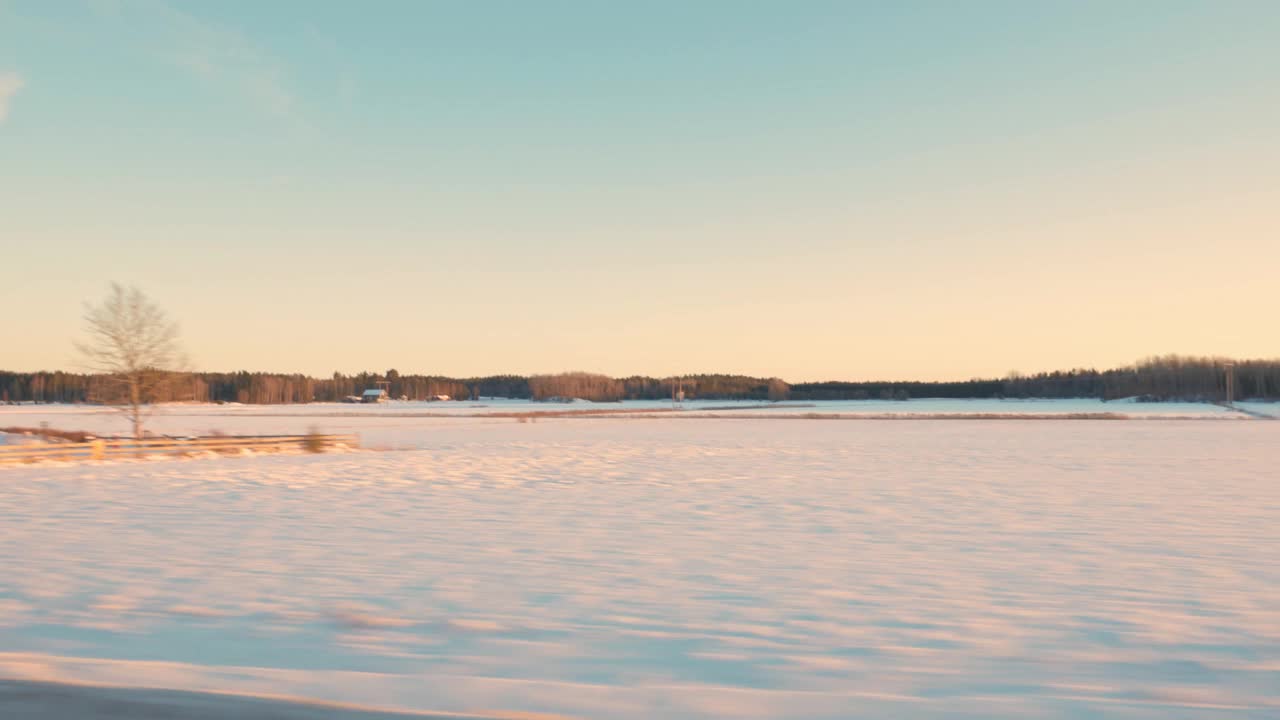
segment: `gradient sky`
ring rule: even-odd
[[[1077,366],[1114,366],[1163,352],[1280,356],[1280,3],[1272,2],[393,2],[346,3],[0,0],[0,369],[74,368],[82,302],[103,297],[111,280],[140,286],[182,322],[184,341],[197,369],[302,371],[317,374],[365,369],[464,375],[585,369],[618,375],[721,371],[810,379],[962,378]]]

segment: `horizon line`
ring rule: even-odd
[[[747,378],[764,380],[777,379],[791,385],[831,383],[893,383],[944,384],[992,382],[1028,378],[1057,373],[1104,373],[1138,368],[1149,362],[1175,359],[1183,362],[1218,365],[1223,364],[1280,363],[1280,357],[1239,358],[1223,355],[1183,355],[1173,353],[1162,355],[1148,355],[1130,364],[1103,368],[1093,367],[1076,367],[1026,372],[1012,370],[1002,375],[941,379],[895,379],[885,378],[863,379],[832,378],[791,381],[780,375],[759,375],[742,372],[702,372],[660,375],[639,373],[621,374],[584,370],[563,370],[548,372],[500,372],[484,374],[456,374],[401,371],[394,367],[381,371],[362,370],[355,372],[338,370],[325,374],[314,374],[300,371],[254,370],[180,370],[172,372],[191,375],[231,375],[243,373],[259,375],[298,376],[314,380],[331,380],[334,374],[349,378],[363,374],[384,377],[393,370],[401,377],[439,378],[460,381],[499,377],[527,378],[571,374],[583,374],[619,380],[630,378],[645,378],[661,381],[714,376]],[[0,368],[0,374],[32,375],[59,374],[90,376],[104,374],[85,370],[15,370]]]

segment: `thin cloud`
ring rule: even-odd
[[[0,73],[0,122],[3,122],[7,117],[10,103],[12,99],[25,85],[23,78],[16,72],[12,71],[4,71]]]
[[[347,62],[341,45],[331,37],[318,29],[314,24],[308,22],[303,25],[304,35],[313,47],[326,57],[330,65],[336,69],[331,72],[334,85],[334,98],[346,108],[351,108],[354,104],[357,91],[357,78],[355,73]]]
[[[290,114],[295,104],[294,94],[286,87],[282,66],[236,29],[209,22],[164,3],[155,5],[155,12],[164,18],[174,32],[174,36],[182,39],[182,46],[169,56],[175,63],[200,76],[231,86],[265,112],[282,117]]]
[[[224,86],[267,114],[282,117],[290,116],[296,105],[296,98],[287,85],[284,66],[237,29],[198,17],[162,0],[115,0],[106,8],[97,8],[100,15],[118,18],[135,31],[155,55],[205,81]],[[147,31],[137,31],[145,24],[149,26]]]

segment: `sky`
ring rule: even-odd
[[[725,372],[803,379],[959,379],[1072,367],[1110,367],[1169,352],[1280,357],[1280,2],[645,2],[165,2],[158,0],[0,0],[0,369],[75,369],[84,303],[102,299],[112,281],[141,288],[178,320],[195,369],[335,372],[396,370],[457,376],[585,370],[617,375]]]

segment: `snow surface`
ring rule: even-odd
[[[323,418],[327,432],[354,429],[407,451],[0,468],[0,677],[295,696],[327,701],[450,712],[522,711],[591,718],[1280,718],[1280,424],[1268,422],[928,421],[539,420],[372,417]],[[198,408],[203,414],[165,413],[156,423],[241,431],[301,431],[314,417]],[[78,408],[74,421],[120,421]]]
[[[1236,402],[1235,405],[1246,410],[1267,416],[1280,418],[1280,402],[1250,401]]]
[[[423,428],[449,423],[453,418],[474,417],[511,423],[507,418],[482,418],[497,413],[555,413],[597,411],[640,414],[673,410],[670,401],[628,401],[617,403],[537,403],[526,400],[488,399],[478,402],[391,402],[375,404],[318,403],[292,405],[174,404],[159,407],[147,428],[160,434],[257,433],[298,433],[312,426],[334,433],[357,432],[377,443],[411,447]],[[847,416],[1024,415],[1112,414],[1130,418],[1176,418],[1249,420],[1250,416],[1208,403],[1143,403],[1124,400],[1106,402],[1095,399],[1044,400],[1040,399],[921,399],[906,401],[830,401],[770,403],[755,401],[686,401],[678,412],[686,416],[703,414],[760,416],[810,414]],[[0,406],[0,426],[34,427],[44,422],[57,429],[119,434],[130,429],[115,409],[90,405],[24,405]],[[1280,404],[1259,403],[1262,412],[1280,415]]]

